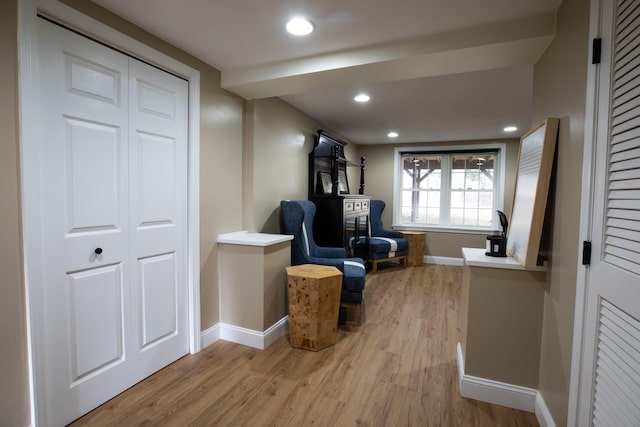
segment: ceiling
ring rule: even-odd
[[[270,97],[280,97],[349,141],[359,143],[450,141],[519,137],[531,127],[533,67],[554,36],[556,10],[561,0],[354,0],[182,0],[92,0],[98,4],[191,54],[221,71],[223,88],[248,100]],[[284,29],[287,19],[302,15],[313,22],[316,31],[305,37],[290,36]],[[361,92],[369,93],[371,100],[365,104],[356,104],[352,97]],[[505,125],[516,125],[519,131],[509,134],[503,131]],[[390,139],[385,135],[392,130],[398,131],[398,138]]]

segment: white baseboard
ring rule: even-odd
[[[264,332],[264,348],[268,347],[276,340],[280,337],[289,333],[289,324],[288,315],[285,316],[269,328]]]
[[[541,427],[557,427],[542,396],[539,392],[536,397],[535,407],[535,411],[536,417]]]
[[[464,266],[464,259],[462,258],[447,257],[433,256],[424,256],[423,261],[424,263],[429,264],[451,265],[456,266]]]
[[[464,358],[462,352],[461,344],[459,341],[457,344],[457,359],[458,375],[459,389],[462,390],[462,381],[465,375],[464,370]]]
[[[219,323],[204,331],[201,335],[202,349],[220,339],[248,346],[262,350],[268,347],[279,337],[288,333],[288,316],[285,316],[265,331],[262,332],[223,323]]]
[[[538,391],[534,389],[519,386],[483,378],[466,375],[462,380],[461,395],[465,397],[529,412],[535,412],[535,408],[536,398]]]
[[[465,397],[529,412],[535,412],[538,390],[534,389],[468,375],[464,374],[464,362],[460,343],[458,342],[457,351],[460,391],[461,396]]]
[[[201,350],[208,346],[212,344],[220,339],[220,323],[219,323],[212,326],[206,330],[201,332]]]
[[[471,376],[465,375],[464,370],[464,361],[460,342],[457,345],[457,353],[458,377],[460,388],[460,394],[465,397],[535,413],[537,419],[541,427],[557,427],[541,394],[538,390]]]

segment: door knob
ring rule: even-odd
[[[102,254],[103,250],[103,249],[99,247],[95,249],[94,252],[97,256],[98,255]]]

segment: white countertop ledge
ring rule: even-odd
[[[534,268],[526,268],[517,261],[512,256],[502,257],[493,257],[485,255],[486,249],[482,248],[462,248],[462,252],[465,264],[469,266],[478,267],[505,269],[528,271],[547,271],[547,265],[532,267]]]
[[[260,246],[265,247],[292,240],[294,236],[290,235],[277,234],[259,233],[250,233],[245,230],[242,231],[220,234],[217,239],[217,243],[253,246]]]

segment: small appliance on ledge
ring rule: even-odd
[[[502,230],[501,234],[497,235],[490,235],[486,237],[486,250],[485,255],[495,257],[506,257],[506,245],[507,239],[506,235],[508,226],[508,221],[505,214],[499,210],[497,210]]]

